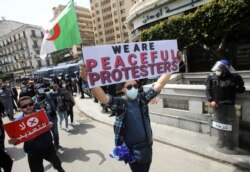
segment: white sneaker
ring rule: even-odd
[[[78,125],[80,124],[76,121],[74,122],[72,122],[71,125]]]
[[[69,128],[66,128],[67,133],[68,132],[73,130],[73,128],[69,126],[67,127]]]
[[[73,129],[67,128],[66,129],[67,133],[68,132],[72,130]]]

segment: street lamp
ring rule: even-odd
[[[20,62],[22,69],[23,67],[25,77],[26,79],[26,62],[25,58],[21,58],[19,62]]]
[[[30,52],[29,60],[30,64],[31,72],[32,78],[33,76],[33,68],[34,70],[32,63],[32,52]]]

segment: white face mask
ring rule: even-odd
[[[62,87],[65,88],[66,86],[66,84],[62,84]]]
[[[217,71],[214,73],[218,76],[221,76],[222,72],[221,71]]]
[[[133,99],[137,98],[138,93],[138,89],[135,89],[133,86],[130,90],[126,89],[126,95],[129,99]]]

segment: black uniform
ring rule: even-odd
[[[224,72],[221,77],[216,76],[215,74],[208,76],[207,80],[206,81],[206,96],[208,101],[214,101],[218,103],[219,104],[228,104],[233,105],[235,100],[236,94],[237,93],[244,93],[245,91],[244,82],[241,76],[237,74],[233,74],[227,71]]]
[[[241,76],[237,74],[233,74],[227,70],[223,71],[221,76],[218,76],[215,74],[208,76],[206,83],[206,94],[207,100],[211,102],[214,101],[216,102],[218,107],[212,109],[213,113],[213,121],[212,126],[218,129],[218,138],[216,146],[219,148],[226,148],[232,151],[238,145],[238,141],[237,137],[238,135],[237,131],[239,126],[236,122],[236,110],[234,105],[235,103],[236,93],[242,93],[245,91],[244,82]]]

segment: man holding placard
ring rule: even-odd
[[[52,163],[53,167],[59,172],[65,172],[61,165],[61,162],[59,158],[56,153],[55,146],[54,148],[53,139],[50,130],[52,127],[53,123],[48,121],[47,117],[40,111],[37,113],[33,113],[35,112],[34,105],[31,98],[28,96],[24,96],[19,99],[19,104],[20,108],[23,113],[21,116],[16,119],[18,120],[12,123],[17,123],[17,125],[9,123],[10,124],[5,124],[5,128],[7,133],[10,137],[9,143],[15,145],[21,142],[20,141],[24,141],[24,150],[28,155],[28,161],[31,172],[44,172],[43,162],[43,158],[44,159]],[[20,131],[16,130],[15,134],[16,132],[19,135],[15,137],[11,136],[11,128],[18,126]],[[36,135],[37,132],[40,135]]]
[[[148,104],[153,98],[157,96],[169,80],[171,73],[178,71],[178,62],[176,57],[177,51],[177,44],[175,40],[163,41],[124,44],[96,47],[91,48],[83,49],[84,57],[86,64],[82,64],[80,74],[83,80],[84,79],[88,78],[93,93],[98,100],[105,105],[107,105],[116,114],[115,129],[115,147],[124,146],[128,148],[133,158],[124,161],[128,163],[132,172],[147,172],[149,171],[152,159],[152,147],[153,141],[148,108]],[[125,82],[123,89],[124,96],[117,97],[105,94],[100,86],[104,85]],[[138,82],[135,80],[161,75],[155,83],[146,91],[138,92]],[[100,54],[104,52],[112,52],[109,54]],[[117,156],[112,154],[112,157]],[[122,159],[120,156],[118,159]]]

